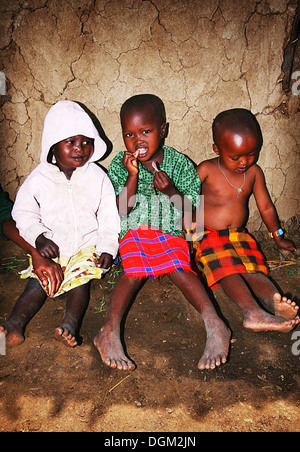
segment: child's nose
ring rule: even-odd
[[[246,158],[248,157],[241,157],[240,160],[240,166],[243,167],[247,166],[248,159]]]
[[[74,148],[75,152],[81,153],[83,149],[82,143],[75,143],[75,144]]]
[[[143,134],[139,134],[137,137],[137,142],[140,143],[144,142],[144,135]]]

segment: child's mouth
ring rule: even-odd
[[[77,162],[75,163],[83,164],[85,160],[84,157],[78,156],[80,157],[76,156],[78,157],[73,157],[73,161]]]
[[[83,161],[84,159],[84,157],[78,156],[77,157],[73,157],[73,160],[78,161]]]
[[[148,149],[146,148],[141,148],[137,149],[138,154],[138,158],[142,158],[146,156]]]

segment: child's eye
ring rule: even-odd
[[[145,130],[142,132],[145,134],[151,133],[151,130],[147,130],[149,129]]]
[[[235,157],[231,157],[232,160],[234,161],[238,161],[239,159],[239,157],[233,158]]]
[[[126,134],[125,135],[126,138],[130,138],[134,135],[132,133],[128,133]]]

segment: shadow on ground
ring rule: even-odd
[[[92,340],[103,323],[105,312],[100,310],[104,302],[108,302],[114,274],[99,282],[93,281],[90,305],[82,327],[83,344],[71,351],[53,339],[53,331],[63,317],[64,297],[54,300],[49,299],[27,328],[25,343],[14,349],[8,349],[6,356],[0,356],[0,404],[1,420],[0,431],[68,431],[141,432],[252,431],[300,431],[299,378],[299,354],[292,354],[292,333],[253,333],[243,330],[241,312],[228,301],[220,288],[214,293],[220,310],[232,329],[232,344],[229,363],[213,371],[198,371],[197,365],[205,345],[205,332],[203,322],[167,278],[147,283],[138,296],[128,316],[124,333],[128,353],[138,366],[133,373],[124,373],[104,367]],[[2,266],[0,273],[0,322],[4,321],[27,282],[20,280],[15,269],[7,271]],[[296,296],[299,289],[299,262],[273,269],[271,273],[284,292]],[[5,257],[24,258],[22,252],[10,242],[1,242],[1,262],[5,264]],[[266,255],[279,257],[269,243]],[[16,261],[16,268],[23,268],[24,263]]]

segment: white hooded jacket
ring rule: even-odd
[[[102,157],[106,150],[106,144],[101,138],[90,117],[77,103],[70,101],[58,101],[49,111],[45,119],[42,140],[41,162],[28,177],[18,191],[12,214],[22,237],[34,247],[37,236],[43,234],[58,245],[61,256],[71,257],[84,248],[95,245],[97,254],[105,252],[115,257],[118,250],[118,235],[120,231],[120,222],[114,189],[108,177],[102,169],[94,163]],[[54,144],[77,135],[81,135],[94,139],[94,152],[87,163],[82,167],[75,169],[70,180],[53,164],[47,162],[49,151]]]

